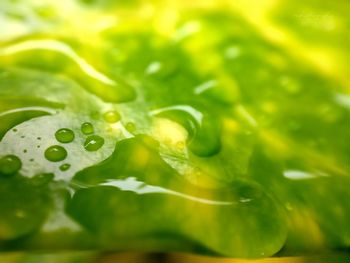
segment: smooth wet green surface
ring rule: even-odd
[[[49,190],[47,184],[41,185],[32,184],[30,179],[25,178],[18,176],[16,176],[9,179],[5,178],[1,178],[0,191],[0,241],[2,245],[2,251],[5,247],[4,241],[9,240],[13,240],[27,235],[32,233],[43,224],[45,218],[49,211],[51,202]]]
[[[133,1],[127,4],[111,1],[16,1],[5,0],[0,3],[0,144],[0,250],[66,250],[95,249],[103,251],[149,251],[168,252],[181,251],[230,257],[258,258],[276,255],[294,255],[332,250],[348,250],[350,246],[350,176],[350,100],[347,53],[350,42],[348,33],[350,4],[342,1],[323,6],[315,1],[309,0],[298,6],[290,1],[251,1],[196,1],[190,5],[184,1]]]

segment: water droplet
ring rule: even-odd
[[[173,121],[179,124],[184,127],[187,131],[190,139],[191,138],[192,138],[197,131],[197,125],[198,127],[197,121],[199,124],[202,120],[202,113],[201,113],[197,116],[196,117],[192,116],[191,112],[192,108],[190,107],[191,108],[184,107],[184,111],[182,107],[180,107],[174,108],[173,106],[173,109],[169,109],[158,111],[156,114],[157,117],[165,118]],[[186,110],[188,110],[189,109],[188,113]],[[196,115],[196,113],[193,114]]]
[[[188,134],[188,141],[189,147],[192,152],[198,156],[203,157],[207,157],[212,156],[216,154],[221,150],[221,146],[220,129],[221,125],[220,120],[213,115],[209,114],[205,112],[201,112],[194,108],[190,106],[186,105],[178,105],[164,108],[152,111],[152,115],[159,117],[166,118],[176,122],[182,126],[187,130]]]
[[[101,137],[97,135],[90,135],[86,140],[84,144],[84,148],[88,151],[96,151],[102,147],[104,143],[104,139]]]
[[[82,133],[86,135],[93,134],[94,132],[94,128],[92,124],[88,122],[86,122],[81,125],[81,129]]]
[[[2,157],[0,160],[0,175],[12,175],[16,173],[20,170],[22,166],[22,162],[21,161],[17,156],[13,155],[9,155]]]
[[[56,131],[55,136],[56,140],[62,143],[68,143],[73,141],[75,137],[74,132],[72,130],[65,128],[63,128]]]
[[[58,162],[64,160],[67,156],[67,152],[64,147],[57,145],[53,145],[55,146],[50,146],[50,147],[46,149],[44,154],[46,159],[53,162]]]
[[[120,114],[118,112],[114,111],[110,111],[106,112],[103,116],[105,121],[109,123],[114,123],[118,122],[121,118]]]
[[[133,133],[136,129],[136,127],[134,123],[130,122],[128,122],[127,124],[126,122],[125,129],[131,133]]]
[[[201,127],[197,131],[193,138],[189,143],[189,147],[192,152],[198,156],[203,157],[207,157],[212,156],[216,154],[221,150],[220,125],[219,121],[212,116],[205,116],[202,123]]]
[[[66,163],[66,164],[61,165],[59,168],[61,171],[67,171],[71,166],[71,165]]]

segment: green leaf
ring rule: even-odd
[[[350,248],[348,191],[349,181],[350,97],[348,93],[347,48],[350,44],[346,31],[350,6],[342,1],[321,6],[313,0],[297,5],[289,1],[278,1],[268,4],[252,1],[232,3],[224,1],[195,1],[194,6],[184,2],[133,1],[127,4],[111,1],[41,1],[5,1],[0,2],[2,27],[0,35],[0,234],[0,250],[20,249],[98,249],[104,251],[182,251],[231,257],[254,258]]]

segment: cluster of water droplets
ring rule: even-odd
[[[35,148],[36,153],[32,153],[32,156],[29,161],[35,164],[36,158],[41,159],[40,154],[48,161],[52,163],[59,163],[59,170],[62,172],[68,171],[72,164],[68,161],[72,159],[70,155],[79,155],[83,156],[82,152],[78,153],[71,147],[68,145],[77,144],[81,144],[80,148],[92,153],[101,150],[105,143],[105,138],[97,133],[101,129],[96,130],[94,126],[90,121],[81,122],[80,129],[68,128],[66,127],[57,129],[54,133],[43,134],[43,135],[37,137],[28,135],[26,136],[21,134],[29,133],[29,130],[33,131],[33,127],[26,128],[29,126],[21,124],[9,131],[0,143],[1,147],[0,172],[1,175],[12,175],[18,173],[23,168],[23,161],[20,159],[31,152],[26,148],[21,150],[20,147],[25,144],[20,143],[16,144],[10,142],[26,139],[29,145],[37,144],[36,147],[29,147],[31,148]],[[103,116],[103,118],[107,124],[112,124],[120,121],[121,116],[115,111],[107,111]],[[40,122],[40,118],[36,118],[34,122]],[[55,124],[48,122],[45,124],[49,126]],[[22,173],[26,174],[27,169],[23,169]],[[44,145],[47,140],[49,145]],[[68,147],[73,153],[69,153]],[[6,154],[6,151],[11,152],[10,154]],[[16,156],[15,152],[21,153]],[[30,122],[29,120],[26,124]]]
[[[115,143],[120,140],[132,137],[138,134],[146,134],[160,142],[160,155],[171,166],[184,174],[197,169],[188,162],[190,156],[189,151],[200,157],[208,157],[217,154],[221,148],[219,132],[216,122],[212,122],[212,117],[190,105],[171,105],[167,107],[149,110],[142,98],[142,93],[135,97],[134,87],[129,86],[119,79],[110,78],[96,69],[64,42],[51,39],[41,39],[36,40],[26,40],[0,49],[0,55],[16,64],[18,59],[27,52],[52,52],[70,60],[76,67],[76,76],[80,76],[76,81],[86,77],[93,84],[87,87],[85,82],[80,84],[89,92],[81,90],[81,101],[73,94],[74,98],[67,102],[67,108],[56,112],[49,112],[50,116],[35,118],[18,125],[15,129],[22,130],[20,134],[31,133],[36,129],[37,138],[40,138],[41,144],[37,145],[35,151],[31,150],[27,151],[28,147],[34,148],[32,143],[25,142],[26,148],[21,154],[16,154],[18,146],[13,142],[19,139],[11,138],[14,134],[6,134],[0,144],[7,146],[0,151],[5,163],[9,156],[15,156],[21,164],[16,172],[30,176],[43,172],[55,173],[56,178],[70,180],[77,171],[98,163],[104,160],[113,152]],[[73,106],[69,104],[80,104],[82,100],[92,102],[96,108],[106,109],[97,114],[97,128],[92,124],[95,120],[86,120],[78,124],[79,120],[74,120],[78,115],[89,116],[86,112],[89,106],[77,110],[77,105]],[[107,143],[108,145],[94,157],[85,154],[79,150],[82,145],[86,152],[97,152]],[[43,135],[38,128],[43,125],[51,127]],[[30,154],[34,155],[28,162],[21,159]],[[51,167],[42,160],[42,156],[51,163]],[[121,113],[112,108],[120,107]],[[33,136],[28,136],[27,141],[33,140]],[[67,72],[69,78],[71,73]],[[57,127],[54,132],[53,127]],[[45,59],[44,55],[41,59]]]

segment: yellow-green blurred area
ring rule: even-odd
[[[350,2],[346,0],[321,2],[316,0],[293,1],[289,0],[195,0],[191,1],[173,0],[154,1],[140,0],[121,1],[105,0],[0,0],[0,252],[0,263],[55,262],[65,263],[158,262],[228,263],[265,262],[348,262],[350,243],[350,51]],[[56,131],[68,127],[74,135],[69,142],[57,140]],[[64,147],[62,156],[47,157],[47,150],[55,144]],[[61,250],[91,252],[53,253]],[[91,125],[91,132],[80,127]],[[254,258],[249,261],[229,258]],[[136,252],[128,254],[113,254],[119,252]]]
[[[235,24],[223,23],[226,16],[233,16],[237,19],[242,20],[242,31],[255,31],[262,37],[288,51],[291,55],[303,60],[302,64],[310,63],[318,70],[337,79],[346,85],[348,52],[345,52],[349,42],[348,30],[349,22],[347,15],[349,8],[348,2],[342,0],[335,3],[322,3],[310,0],[298,4],[292,1],[270,0],[261,2],[252,0],[244,1],[135,1],[109,1],[105,0],[87,1],[70,1],[66,0],[55,3],[51,1],[33,1],[5,1],[1,2],[2,16],[2,29],[1,40],[6,41],[19,37],[24,37],[30,34],[46,34],[69,38],[74,34],[74,42],[78,42],[85,47],[101,47],[102,36],[108,34],[109,30],[120,32],[130,32],[131,28],[135,33],[152,31],[169,40],[179,40],[204,29],[208,43],[196,47],[198,51],[218,39],[221,30],[234,30]],[[215,22],[215,30],[206,27],[205,21],[201,21],[202,15],[208,13],[219,16]],[[209,64],[215,63],[208,60]]]
[[[255,260],[229,259],[216,258],[199,256],[187,254],[141,254],[137,253],[129,254],[124,253],[114,254],[101,254],[90,252],[91,253],[77,252],[70,253],[54,254],[29,254],[13,253],[2,255],[0,256],[1,262],[8,263],[32,263],[36,262],[51,263],[114,263],[118,262],[129,263],[178,263],[182,262],[187,263],[309,263],[307,262],[324,263],[329,262],[344,263],[348,262],[349,257],[341,254],[330,254],[313,256],[274,258]]]

